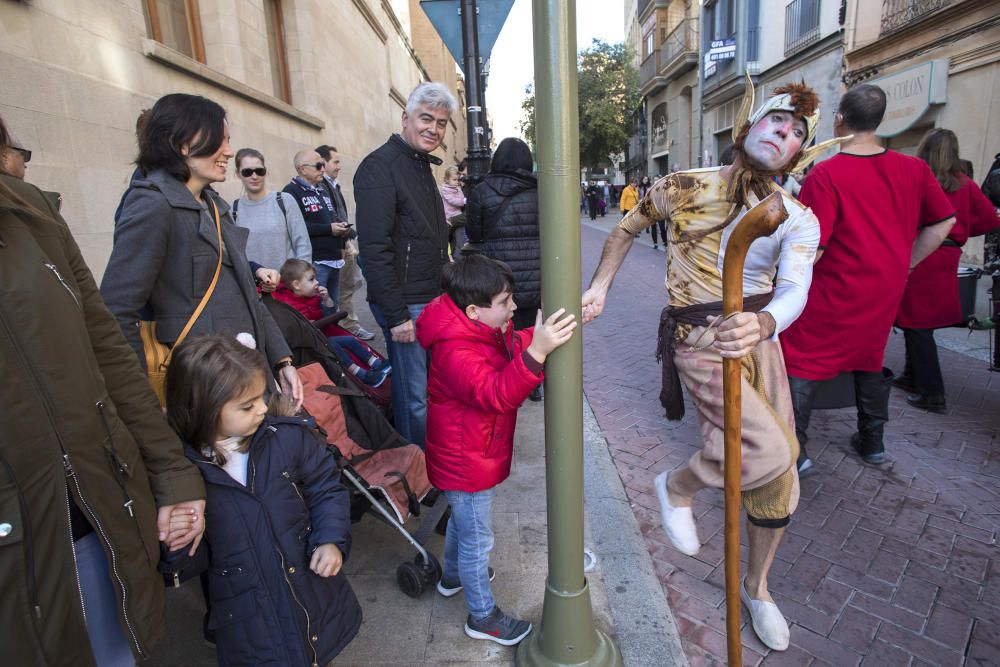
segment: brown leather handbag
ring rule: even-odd
[[[159,401],[161,407],[165,407],[165,379],[173,348],[182,343],[206,306],[216,286],[221,271],[222,253],[221,223],[216,205],[212,199],[207,197],[213,209],[219,248],[219,256],[214,276],[206,292],[172,346],[160,342],[156,335],[156,321],[140,320],[140,335],[144,350],[148,381]]]

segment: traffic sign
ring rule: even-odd
[[[457,63],[464,69],[462,26],[460,11],[461,0],[420,0],[420,5]],[[515,0],[478,0],[477,5],[478,9],[477,24],[479,55],[483,62],[487,61]]]

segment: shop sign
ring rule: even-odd
[[[949,64],[949,59],[939,59],[926,62],[887,76],[871,80],[867,83],[879,86],[886,93],[887,101],[886,111],[882,124],[875,130],[878,137],[892,137],[902,133],[918,122],[932,105],[947,103],[947,80]]]
[[[712,41],[708,54],[709,60],[714,61],[726,60],[735,58],[736,42],[735,36],[722,40],[716,40]]]
[[[715,40],[711,42],[709,50],[704,54],[703,61],[703,76],[706,78],[712,76],[717,70],[717,62],[724,60],[735,59],[736,40],[734,36],[723,40]]]

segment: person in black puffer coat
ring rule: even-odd
[[[509,264],[515,277],[514,300],[518,308],[513,319],[516,330],[534,326],[536,311],[540,306],[541,270],[539,232],[539,211],[536,175],[532,171],[532,155],[526,143],[516,138],[506,138],[499,145],[493,156],[490,172],[474,190],[467,203],[467,232],[470,242],[482,244],[482,254]]]

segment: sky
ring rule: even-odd
[[[519,123],[522,116],[521,103],[524,98],[525,85],[533,83],[532,20],[532,0],[515,0],[512,10],[499,36],[491,56],[489,81],[486,90],[486,103],[493,120],[494,137],[497,143],[507,136],[520,136]],[[611,43],[624,40],[624,0],[576,0],[577,14],[577,44],[578,50],[589,46],[595,37]]]

